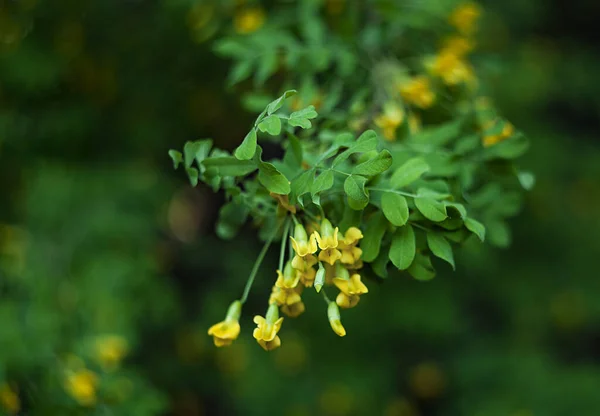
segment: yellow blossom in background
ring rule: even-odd
[[[427,62],[426,65],[431,74],[442,79],[446,85],[453,86],[464,83],[474,83],[476,79],[472,67],[458,55],[448,51],[442,51]]]
[[[107,370],[111,370],[117,368],[121,361],[128,352],[128,344],[124,337],[116,335],[107,335],[97,339],[95,344],[96,356],[103,367]]]
[[[20,399],[16,391],[11,388],[7,383],[5,383],[0,385],[0,408],[3,408],[8,414],[12,415],[18,413],[21,407]]]
[[[481,9],[479,5],[473,2],[464,2],[457,7],[450,15],[448,19],[449,23],[457,29],[461,33],[465,35],[472,34],[476,29],[477,22],[481,14]]]
[[[271,304],[267,312],[266,317],[258,316],[260,315],[255,316],[253,321],[257,324],[257,328],[254,329],[253,336],[261,346],[267,351],[277,348],[281,345],[281,340],[277,334],[281,328],[284,317],[279,318],[278,313],[278,308],[275,304]]]
[[[78,402],[81,406],[91,406],[95,404],[97,399],[96,394],[98,379],[97,375],[92,371],[85,369],[74,371],[69,371],[66,375],[64,383],[65,391]]]
[[[241,313],[241,301],[236,300],[229,307],[225,320],[218,323],[210,327],[207,334],[213,336],[215,346],[220,347],[230,345],[239,336],[240,330],[239,318]]]
[[[514,133],[514,127],[510,122],[506,122],[501,132],[498,134],[484,136],[483,141],[483,147],[489,147],[501,142],[511,137]]]
[[[377,127],[381,130],[384,138],[390,141],[396,140],[396,130],[401,125],[404,120],[405,115],[403,109],[397,105],[392,103],[387,103],[384,106],[383,113],[375,117],[374,122]]]
[[[442,51],[446,52],[451,53],[459,57],[463,57],[470,53],[475,47],[474,41],[466,37],[457,35],[453,35],[445,39],[443,44]]]
[[[333,278],[333,282],[340,291],[336,299],[337,305],[343,308],[350,308],[356,306],[360,299],[360,295],[368,293],[368,288],[362,283],[360,275],[355,273],[348,278],[348,271],[344,272],[341,268],[336,271],[337,277]]]
[[[424,109],[430,108],[435,101],[436,97],[431,88],[430,81],[426,76],[421,75],[415,77],[404,83],[399,87],[400,93],[403,99],[408,103],[417,107]]]
[[[421,122],[420,117],[416,114],[412,112],[411,112],[408,117],[408,125],[410,133],[413,134],[418,133],[421,129]]]
[[[346,331],[341,322],[341,320],[339,308],[336,302],[329,302],[327,314],[328,314],[328,319],[330,323],[332,329],[338,336],[342,337],[346,335]]]
[[[266,19],[266,15],[263,9],[255,7],[242,10],[235,15],[234,20],[234,26],[237,33],[242,34],[248,34],[254,32],[263,26]]]
[[[430,362],[423,362],[414,367],[410,372],[409,377],[409,382],[411,389],[416,396],[423,399],[432,399],[440,396],[446,388],[446,380],[444,374],[436,363]]]

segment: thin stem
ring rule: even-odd
[[[335,169],[331,168],[330,170],[336,173],[342,174],[346,176],[352,176],[351,174]]]
[[[276,236],[282,224],[278,224],[280,225],[275,229],[273,233],[268,239],[264,245],[255,262],[248,279],[241,298],[240,301],[243,305],[247,299],[248,295],[260,266],[272,242]]]
[[[321,293],[326,304],[329,305],[330,301],[331,302],[329,298],[325,292],[324,288],[322,288]]]
[[[387,189],[377,188],[368,187],[367,189],[371,191],[387,192],[391,193],[395,193],[401,195],[410,197],[415,198],[420,198],[421,196],[414,194],[409,193],[395,190],[391,189]]]
[[[288,217],[287,219],[286,217],[284,230],[282,236],[282,240],[280,250],[279,266],[278,270],[280,270],[283,274],[283,267],[286,247],[291,223]]]

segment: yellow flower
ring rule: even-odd
[[[418,115],[416,114],[411,112],[408,117],[408,122],[409,130],[411,134],[415,134],[421,130],[421,121]]]
[[[323,218],[321,225],[320,233],[315,232],[319,247],[321,250],[318,257],[319,260],[326,262],[332,265],[342,257],[341,252],[337,250],[338,242],[338,226],[334,229],[329,220]]]
[[[303,302],[301,301],[288,305],[286,304],[281,306],[281,310],[288,316],[294,318],[302,314],[305,310],[305,306]]]
[[[21,404],[20,399],[17,393],[6,383],[0,385],[0,405],[10,414],[17,414],[21,408]]]
[[[335,302],[329,302],[328,309],[327,314],[328,312],[328,317],[331,327],[336,334],[342,337],[346,335],[346,331],[341,322],[340,313],[338,306]]]
[[[237,13],[234,19],[234,24],[236,32],[240,34],[248,34],[253,32],[257,30],[262,27],[266,19],[266,16],[264,10],[260,8],[248,8]]]
[[[302,285],[292,289],[285,289],[277,286],[273,286],[269,301],[270,304],[275,304],[279,306],[286,305],[292,305],[296,303],[301,302],[301,298],[300,294],[298,290],[302,289]]]
[[[239,335],[240,331],[239,318],[241,314],[241,302],[236,299],[229,307],[225,320],[218,323],[210,327],[207,334],[213,336],[215,346],[220,347],[230,345]]]
[[[128,345],[126,340],[122,336],[114,335],[109,335],[98,338],[96,341],[95,348],[97,358],[102,365],[107,370],[112,370],[118,367],[121,361],[128,352]]]
[[[375,125],[380,128],[385,139],[392,141],[396,139],[396,130],[402,123],[404,119],[404,112],[402,108],[393,103],[386,103],[384,106],[383,113],[374,118]]]
[[[344,238],[339,241],[338,247],[341,251],[341,256],[340,261],[345,264],[354,264],[359,261],[362,254],[362,250],[355,246],[358,244],[359,240],[363,238],[362,232],[358,228],[354,227],[350,227],[346,232]]]
[[[472,2],[466,2],[459,5],[449,16],[449,23],[457,29],[461,33],[467,35],[473,33],[476,28],[477,21],[481,13],[481,9],[480,6]]]
[[[475,83],[475,77],[471,66],[459,56],[449,51],[442,51],[427,62],[426,65],[432,74],[442,79],[444,83],[450,86],[454,86],[463,83]]]
[[[499,134],[485,136],[483,139],[483,143],[484,147],[488,147],[492,146],[509,138],[514,134],[514,126],[507,121],[502,130]]]
[[[447,37],[444,41],[442,50],[453,54],[459,57],[465,56],[474,49],[474,42],[470,39],[463,36],[453,35],[454,36]]]
[[[310,254],[303,257],[297,256],[296,254],[292,260],[292,267],[297,270],[301,271],[305,271],[310,268],[314,266],[317,262],[317,258],[313,255],[310,255]]]
[[[86,369],[79,370],[67,373],[64,383],[64,387],[67,393],[75,399],[81,406],[93,406],[96,402],[96,391],[98,379],[95,373]]]
[[[261,346],[267,351],[277,348],[281,345],[281,340],[277,334],[281,327],[284,318],[279,318],[278,312],[278,308],[275,304],[271,304],[269,307],[265,318],[258,315],[254,317],[254,321],[257,325],[253,332],[253,336]]]
[[[348,272],[343,266],[338,266],[336,273],[337,277],[333,277],[333,282],[340,291],[336,299],[337,305],[344,308],[350,308],[356,306],[360,299],[360,295],[368,293],[368,289],[362,282],[359,274],[353,274],[350,278]]]
[[[284,289],[292,289],[297,286],[299,281],[299,277],[297,271],[292,266],[292,264],[289,260],[285,265],[283,274],[279,269],[277,272],[278,277],[275,284],[278,287]]]
[[[434,102],[436,97],[434,92],[431,90],[430,81],[426,76],[420,76],[413,77],[411,80],[400,86],[400,92],[402,97],[409,103],[423,109],[431,107]]]
[[[293,248],[297,255],[301,257],[304,257],[310,254],[314,254],[317,250],[316,233],[311,234],[309,238],[303,225],[301,224],[296,224],[294,234],[295,238],[290,236]]]

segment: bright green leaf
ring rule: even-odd
[[[478,221],[474,219],[470,218],[465,218],[464,223],[465,227],[479,238],[482,242],[485,240],[485,236],[486,230],[484,225]]]
[[[372,262],[378,257],[382,241],[388,225],[381,211],[377,211],[366,220],[365,224],[365,228],[363,232],[363,238],[360,245],[363,251],[362,258],[365,262]]]
[[[414,230],[410,224],[407,224],[397,230],[393,236],[391,246],[390,245],[389,257],[395,267],[401,270],[405,270],[410,267],[415,257],[416,249],[416,244]]]
[[[408,160],[394,172],[390,180],[391,185],[395,188],[400,188],[410,184],[420,178],[422,175],[430,170],[429,166],[421,157],[417,157]]]
[[[403,226],[408,221],[409,211],[406,198],[404,196],[390,192],[386,192],[382,194],[381,203],[382,211],[389,222],[396,226]]]
[[[330,170],[326,170],[319,175],[314,181],[310,187],[310,191],[313,198],[318,194],[323,191],[330,189],[333,185],[334,181],[334,173]]]
[[[198,182],[199,173],[197,169],[195,168],[193,168],[189,167],[191,168],[186,168],[186,171],[191,184],[193,187],[197,186]]]
[[[349,175],[344,183],[344,190],[348,198],[348,203],[351,208],[356,210],[360,210],[365,208],[368,204],[369,200],[369,196],[366,190],[365,191],[365,186],[367,179],[361,176]]]
[[[523,188],[524,189],[530,191],[528,190],[534,189],[533,188],[535,184],[535,177],[532,173],[528,172],[519,172],[518,175],[518,179],[520,183]]]
[[[246,136],[241,144],[239,145],[234,154],[237,159],[242,160],[250,160],[254,155],[256,151],[257,143],[257,135],[256,131],[253,127]]]
[[[440,222],[448,218],[445,205],[440,201],[438,201],[432,198],[422,197],[418,197],[414,199],[414,201],[416,206],[419,211],[428,219],[435,222]]]
[[[280,172],[271,163],[267,163],[263,162],[259,167],[258,179],[261,184],[271,192],[279,194],[286,195],[290,193],[291,189],[290,183],[286,177]]]
[[[280,118],[275,115],[269,115],[262,120],[258,125],[259,130],[262,132],[266,132],[271,135],[276,136],[280,134],[282,126]]]
[[[297,90],[287,90],[278,98],[272,102],[267,106],[267,114],[270,115],[277,111],[278,110],[283,106],[285,99],[292,96],[297,94]]]
[[[437,257],[448,262],[455,270],[455,265],[453,253],[452,248],[450,244],[440,233],[434,232],[427,232],[427,243],[432,253]]]
[[[174,169],[177,169],[180,164],[183,163],[183,156],[181,152],[172,149],[170,150],[169,150],[168,154],[171,158],[173,162]]]
[[[302,200],[301,196],[309,192],[312,184],[313,184],[315,171],[312,169],[304,172],[294,179],[292,180],[291,187],[291,191],[292,197],[291,201],[297,200],[302,206]]]
[[[347,160],[349,156],[355,153],[361,153],[366,152],[377,149],[378,142],[377,133],[372,130],[367,130],[357,139],[355,143],[351,145],[348,149],[338,155],[333,161],[332,166],[335,167],[340,164]]]
[[[374,176],[384,172],[391,166],[392,162],[392,156],[388,150],[384,150],[373,158],[362,163],[354,167],[351,174],[370,176]]]
[[[257,166],[253,161],[245,161],[239,160],[232,156],[223,156],[221,157],[212,157],[204,159],[202,163],[206,168],[214,168],[217,175],[222,176],[244,176],[256,170]]]

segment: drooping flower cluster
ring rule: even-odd
[[[345,336],[346,332],[341,322],[339,308],[350,308],[357,305],[362,294],[368,293],[368,289],[362,282],[358,271],[362,266],[362,250],[357,246],[363,235],[357,227],[350,227],[342,236],[338,227],[334,227],[328,219],[323,219],[320,224],[312,223],[308,224],[312,232],[309,234],[303,224],[294,217],[295,225],[293,235],[288,236],[292,249],[289,259],[284,263],[282,258],[283,270],[277,270],[277,277],[269,298],[269,306],[265,316],[254,316],[254,322],[257,326],[253,332],[253,336],[261,347],[268,351],[278,348],[282,343],[278,335],[284,318],[279,316],[279,311],[292,318],[299,317],[306,309],[301,297],[306,288],[315,287],[316,292],[321,292],[324,285],[335,286],[339,291],[335,301],[330,301],[323,290],[322,294],[327,304],[327,315],[332,329],[338,336]],[[213,325],[207,333],[213,337],[215,345],[219,347],[228,345],[237,338],[240,332],[239,320],[242,302],[239,300],[232,303],[224,321]],[[281,253],[284,254],[287,237],[285,234]]]

